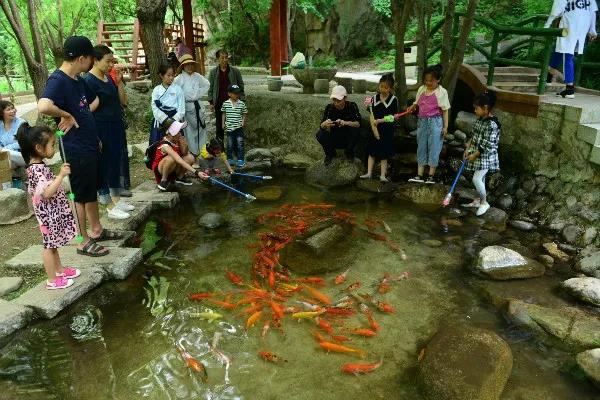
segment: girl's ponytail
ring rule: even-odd
[[[45,126],[36,126],[32,127],[25,121],[19,128],[16,135],[17,139],[23,159],[28,164],[32,156],[40,156],[35,146],[40,145],[45,147],[52,133],[49,127]]]

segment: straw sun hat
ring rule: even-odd
[[[196,62],[191,55],[187,54],[183,54],[178,60],[180,64],[178,68],[177,72],[180,73],[184,65],[189,64],[196,64]]]

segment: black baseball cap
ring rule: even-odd
[[[228,88],[228,93],[233,93],[238,94],[242,92],[242,89],[236,84],[230,84]]]
[[[87,37],[81,36],[69,36],[65,41],[63,46],[64,56],[66,58],[74,58],[78,57],[83,56],[93,55],[93,46],[91,42]]]

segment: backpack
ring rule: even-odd
[[[171,143],[162,139],[161,139],[149,145],[145,152],[144,162],[146,166],[148,169],[152,169],[152,167],[154,160],[156,156],[156,150],[163,144],[167,144],[171,146],[172,147]]]

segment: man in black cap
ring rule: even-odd
[[[64,44],[64,60],[61,66],[49,76],[44,92],[38,102],[38,111],[43,114],[54,117],[59,129],[65,133],[63,140],[65,161],[71,165],[70,181],[82,235],[84,240],[76,251],[80,254],[97,257],[107,255],[109,250],[95,242],[114,238],[118,235],[103,228],[100,223],[97,196],[99,185],[99,152],[101,148],[92,111],[98,107],[99,101],[80,76],[81,73],[89,71],[93,64],[93,46],[88,38],[81,36],[72,36],[67,38]],[[90,223],[91,232],[88,236],[86,228],[86,220]]]

